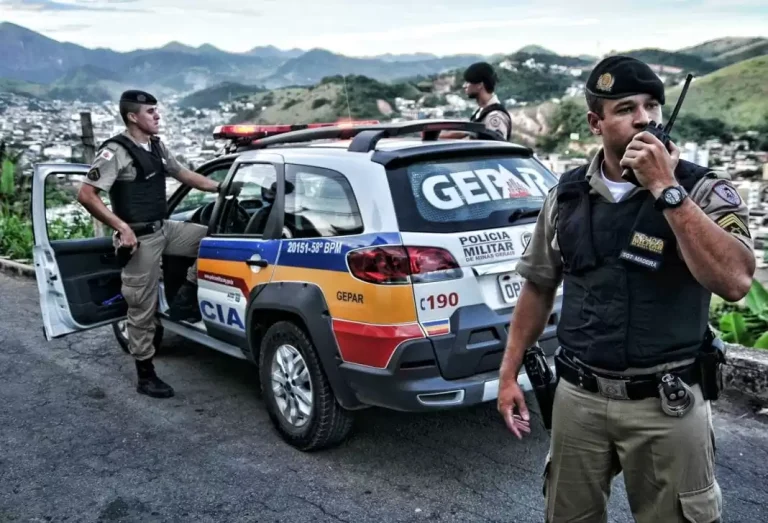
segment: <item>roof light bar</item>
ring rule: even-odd
[[[338,122],[322,123],[300,124],[254,125],[256,124],[233,124],[217,126],[214,130],[213,135],[214,139],[249,140],[263,138],[300,130],[313,129],[338,126],[343,127],[354,127],[360,125],[374,125],[380,123],[375,120],[349,121],[342,120]]]

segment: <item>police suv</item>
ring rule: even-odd
[[[165,255],[159,296],[157,346],[165,330],[258,366],[265,404],[274,425],[285,440],[303,451],[336,445],[350,433],[353,412],[369,405],[414,412],[463,407],[497,399],[498,372],[506,341],[510,316],[523,285],[515,265],[527,245],[546,194],[558,181],[526,147],[508,143],[478,123],[426,120],[393,124],[368,123],[279,126],[227,125],[216,129],[215,138],[229,140],[224,154],[200,166],[196,171],[224,183],[221,194],[204,193],[181,185],[168,197],[169,219],[204,224],[209,231],[200,244],[198,265],[201,323],[173,323],[166,311],[193,260]],[[46,178],[86,176],[88,165],[50,164],[36,166],[33,185],[34,259],[46,339],[111,324],[124,347],[126,304],[120,295],[121,276],[111,237],[51,241],[46,222]],[[561,293],[540,342],[548,355],[554,352]],[[475,133],[473,140],[438,140],[444,129]],[[531,390],[524,373],[519,376],[524,389]]]

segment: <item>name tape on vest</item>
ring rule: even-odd
[[[530,168],[518,168],[514,174],[500,164],[498,169],[478,169],[431,176],[424,179],[421,186],[422,193],[426,199],[433,207],[443,210],[451,210],[470,205],[506,199],[527,198],[545,198],[550,188],[540,173]]]

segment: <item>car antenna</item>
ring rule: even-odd
[[[348,112],[348,116],[350,121],[352,120],[351,113],[351,108],[350,106],[348,94],[346,80],[346,76],[347,75],[343,74],[342,75],[344,86],[345,95],[347,104]]]

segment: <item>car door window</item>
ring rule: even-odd
[[[263,235],[269,215],[275,200],[276,192],[277,171],[272,164],[258,163],[245,163],[239,165],[231,183],[227,190],[220,223],[219,233],[230,235]]]
[[[340,173],[326,169],[296,165],[286,165],[286,186],[284,232],[287,228],[285,236],[297,238],[313,238],[359,234],[363,232],[363,221],[352,188],[346,178]]]
[[[64,173],[51,174],[45,179],[44,192],[47,234],[50,241],[83,239],[109,235],[113,232],[111,228],[92,218],[84,206],[77,201],[77,196],[81,183],[85,178],[84,174]],[[108,191],[98,191],[97,193],[107,207],[111,207]]]
[[[198,189],[193,188],[181,199],[173,211],[174,214],[179,213],[183,213],[195,210],[210,203],[215,202],[218,197],[218,193],[205,192]],[[230,166],[225,166],[210,173],[207,177],[218,182],[222,182],[229,171]]]

